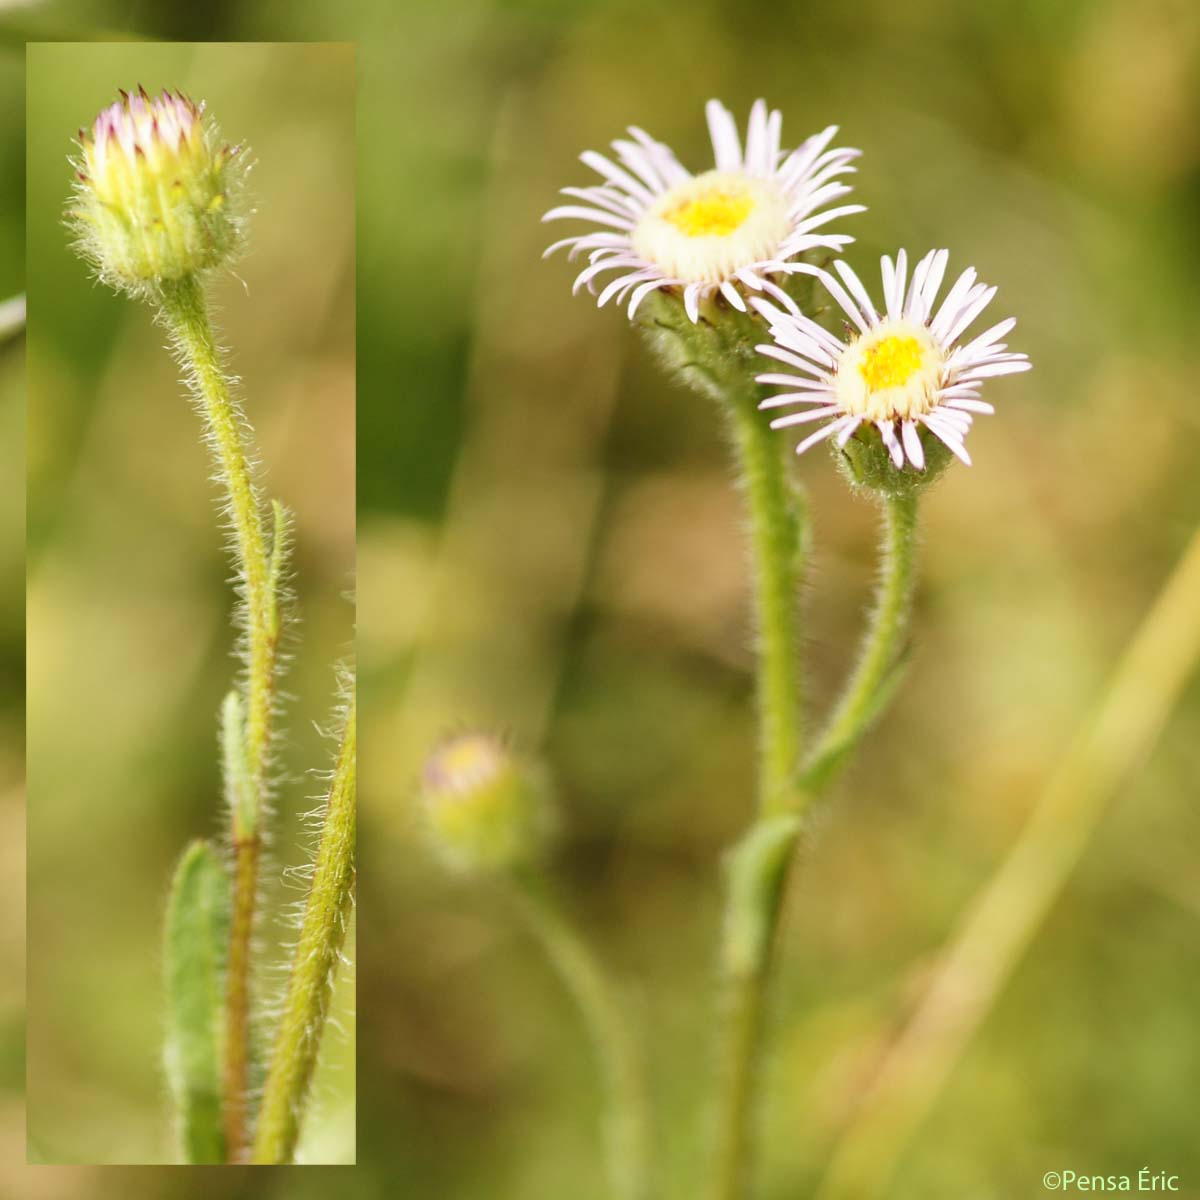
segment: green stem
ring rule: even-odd
[[[522,874],[515,878],[511,894],[518,912],[539,943],[575,1003],[592,1040],[603,1075],[606,1094],[606,1144],[612,1192],[616,1200],[649,1200],[649,1124],[638,1053],[606,974],[580,935],[566,922],[537,880]]]
[[[334,982],[352,910],[355,880],[356,806],[356,725],[355,700],[351,697],[322,827],[320,842],[285,1001],[263,1093],[254,1145],[253,1162],[261,1164],[287,1164],[294,1154],[332,996]]]
[[[278,615],[272,561],[268,554],[261,506],[255,489],[245,441],[245,420],[232,397],[214,338],[201,283],[193,275],[160,287],[158,294],[161,316],[188,371],[189,382],[205,421],[206,431],[226,492],[235,556],[247,619],[245,752],[250,793],[232,813],[232,842],[234,849],[234,892],[227,993],[224,1088],[227,1151],[231,1162],[243,1159],[247,1145],[247,1081],[251,948],[255,916],[262,810],[266,793],[277,657]]]
[[[766,806],[729,857],[725,922],[721,961],[723,997],[716,1138],[710,1181],[712,1200],[740,1200],[749,1195],[754,1121],[766,997],[786,882],[804,811],[885,700],[900,656],[913,592],[916,501],[912,494],[886,500],[883,563],[877,598],[858,664],[810,761],[820,770],[807,770],[798,782],[793,769],[784,799]],[[752,545],[759,561],[781,554],[781,543],[758,534],[752,521]],[[756,561],[755,578],[759,587],[783,574],[779,564]],[[770,673],[768,639],[760,645],[762,675]],[[766,610],[770,601],[759,598],[759,612]]]
[[[802,782],[805,792],[819,793],[890,697],[902,663],[915,583],[915,555],[917,520],[917,493],[910,492],[883,500],[884,532],[880,578],[875,602],[858,661],[838,702],[803,771]]]
[[[739,471],[747,502],[754,620],[757,634],[757,703],[760,741],[757,818],[730,856],[721,961],[722,999],[718,1053],[718,1088],[710,1188],[714,1200],[731,1200],[744,1195],[752,1151],[752,1128],[764,1001],[770,962],[770,949],[790,853],[797,833],[795,781],[802,735],[802,704],[798,679],[799,618],[797,608],[803,553],[802,516],[789,486],[778,440],[757,410],[757,391],[731,389],[725,402]]]
[[[747,507],[753,613],[757,643],[757,706],[759,729],[758,811],[761,817],[778,816],[790,810],[802,731],[802,707],[798,680],[799,636],[798,596],[802,559],[801,515],[797,513],[797,498],[790,489],[781,452],[782,440],[773,435],[757,409],[758,390],[749,390],[745,395],[732,395],[725,404]]]

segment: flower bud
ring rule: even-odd
[[[468,872],[502,870],[525,865],[539,856],[550,835],[552,823],[551,789],[545,773],[538,764],[521,759],[497,737],[486,733],[470,732],[453,736],[436,749],[427,762],[422,777],[421,800],[429,834],[438,853],[451,867]]]
[[[107,285],[135,294],[145,294],[157,285],[207,271],[229,261],[240,246],[243,222],[241,211],[247,165],[243,148],[224,144],[202,104],[196,105],[180,93],[164,92],[153,101],[141,87],[134,96],[121,91],[121,99],[99,113],[90,132],[80,131],[76,186],[67,217],[77,236],[77,247]]]

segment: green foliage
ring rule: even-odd
[[[773,932],[773,915],[802,822],[797,814],[786,814],[755,823],[729,853],[725,865],[727,897],[723,950],[723,960],[726,971],[733,976],[740,976],[757,969],[767,950],[767,943]]]
[[[188,1163],[217,1164],[225,1161],[225,1143],[222,1125],[221,1071],[225,967],[228,951],[232,889],[228,871],[215,849],[206,841],[195,841],[188,847],[179,863],[172,883],[165,926],[165,958],[167,994],[166,1070],[177,1113],[182,1150]]]

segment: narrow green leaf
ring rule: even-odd
[[[787,866],[801,826],[800,818],[792,813],[776,817],[759,819],[733,848],[726,859],[727,899],[724,945],[725,969],[734,977],[751,973],[762,960],[772,927],[772,921],[767,914],[775,912],[774,899],[783,883]]]
[[[225,866],[215,849],[208,842],[196,841],[189,846],[176,869],[167,910],[165,941],[168,1012],[165,1057],[166,1072],[178,1113],[182,1150],[187,1162],[196,1164],[222,1163],[225,1159],[225,1142],[222,1128],[221,1075],[224,986],[231,907],[231,883]]]
[[[220,714],[220,737],[223,780],[226,802],[230,812],[234,839],[238,841],[251,837],[258,827],[258,807],[255,785],[250,768],[245,739],[244,707],[237,691],[232,689],[225,697]]]

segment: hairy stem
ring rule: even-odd
[[[758,817],[729,858],[721,967],[722,1008],[720,1015],[715,1131],[709,1181],[713,1200],[729,1200],[744,1195],[752,1152],[751,1141],[762,1018],[772,936],[788,862],[798,826],[793,814],[796,800],[795,781],[801,742],[802,705],[798,680],[798,594],[803,558],[802,514],[797,511],[798,498],[790,493],[779,443],[756,409],[757,391],[730,389],[725,404],[741,481],[746,496],[754,616],[757,639],[757,703],[759,727]]]
[[[606,1094],[606,1143],[611,1184],[615,1200],[651,1200],[649,1172],[650,1134],[642,1072],[635,1044],[606,974],[583,939],[562,917],[537,880],[524,875],[517,877],[510,893],[522,919],[538,940],[577,1007],[592,1040],[603,1075]]]
[[[223,1084],[223,1107],[227,1160],[231,1162],[243,1161],[247,1146],[248,1110],[246,1082],[248,1073],[250,1030],[250,962],[256,910],[257,875],[261,846],[260,836],[254,834],[233,842],[233,894],[226,982],[226,1003]]]
[[[301,1126],[353,906],[356,871],[356,719],[354,694],[350,696],[336,766],[325,810],[320,840],[284,1005],[273,1048],[257,1124],[252,1161],[263,1164],[285,1164],[292,1161]]]
[[[262,813],[266,796],[279,628],[275,556],[268,553],[261,505],[254,485],[246,441],[247,424],[232,395],[216,345],[201,284],[194,275],[161,286],[158,293],[161,317],[185,366],[226,493],[235,558],[246,617],[245,781],[249,792],[232,811],[232,842],[234,854],[234,893],[227,994],[224,1084],[224,1100],[227,1152],[231,1162],[243,1159],[247,1146],[247,1079],[251,946],[254,927]],[[281,530],[275,530],[276,547],[281,546]]]
[[[820,791],[888,700],[902,664],[915,581],[917,494],[911,492],[884,500],[884,534],[880,577],[874,606],[857,663],[839,701],[810,756],[802,777],[806,791]]]
[[[802,710],[798,677],[799,639],[798,593],[802,563],[802,541],[796,496],[790,490],[780,445],[757,410],[757,390],[730,396],[725,404],[741,482],[746,497],[757,663],[756,681],[759,734],[758,809],[761,817],[777,816],[789,811],[802,733]]]
[[[798,783],[794,768],[783,800],[764,806],[758,818],[732,852],[728,860],[727,893],[721,962],[723,998],[715,1159],[710,1179],[712,1200],[740,1200],[749,1195],[758,1071],[763,1033],[765,1004],[785,886],[806,805],[831,778],[834,766],[854,744],[889,693],[905,636],[913,589],[916,514],[914,495],[887,499],[882,570],[875,603],[856,668],[810,761],[821,766],[819,771],[806,771]],[[752,544],[761,558],[779,552],[775,542],[753,535]],[[754,574],[758,583],[773,576],[780,568],[759,567]]]

